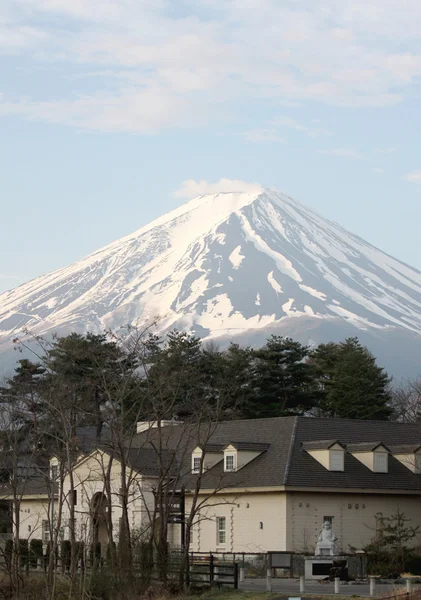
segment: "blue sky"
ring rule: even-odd
[[[92,251],[132,231],[196,194],[214,190],[215,184],[225,177],[224,187],[238,187],[240,181],[274,187],[308,205],[391,254],[421,269],[419,234],[421,219],[421,35],[421,3],[417,0],[159,0],[1,0],[0,7],[0,163],[1,183],[0,292],[41,274],[70,263]]]

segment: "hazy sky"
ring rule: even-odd
[[[260,183],[291,195],[393,255],[421,269],[420,238],[421,220],[421,0],[0,0],[0,177],[1,193],[0,291],[69,263],[139,227],[198,192],[212,190],[221,178]]]

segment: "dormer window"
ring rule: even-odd
[[[375,452],[374,455],[374,471],[380,473],[387,473],[388,471],[388,454],[385,452]]]
[[[225,469],[224,467],[225,472],[230,472],[235,471],[236,467],[235,455],[233,454],[225,454]]]
[[[359,461],[373,472],[376,473],[388,473],[388,461],[389,449],[381,442],[364,442],[357,444],[351,444],[347,446],[347,450]]]
[[[219,444],[212,444],[210,443],[205,446],[197,446],[193,451],[191,457],[191,469],[193,474],[205,473],[223,459],[223,446]]]
[[[316,441],[305,442],[303,445],[303,449],[322,465],[327,469],[333,472],[344,472],[344,463],[345,447],[337,440],[320,440]]]
[[[330,470],[333,471],[344,471],[344,451],[343,449],[337,450],[333,450],[333,449],[329,451],[330,453]]]

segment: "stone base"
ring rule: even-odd
[[[312,557],[306,557],[305,560],[304,571],[304,575],[306,580],[317,580],[327,578],[330,574],[330,570],[333,566],[334,561],[342,560],[346,561],[346,568],[348,565],[348,557],[344,556],[316,556]]]

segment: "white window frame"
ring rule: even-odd
[[[374,452],[374,472],[381,473],[388,473],[388,453],[386,452]]]
[[[331,471],[342,472],[344,471],[344,451],[342,450],[334,449],[329,451],[330,453],[330,469]],[[335,460],[339,461],[335,465]]]
[[[192,473],[196,474],[200,473],[200,466],[201,456],[199,455],[193,455],[192,458]],[[198,466],[196,466],[196,462],[198,461]]]
[[[236,455],[233,453],[226,453],[224,457],[224,471],[227,472],[234,472],[236,469]],[[232,468],[228,468],[227,463],[227,459],[232,459]]]
[[[48,520],[44,519],[43,521],[42,519],[42,538],[43,544],[47,544],[50,540],[50,525]]]
[[[224,516],[220,516],[222,517],[217,517],[216,522],[217,527],[216,530],[216,538],[217,546],[225,546],[226,544],[227,531],[226,528],[226,517]]]

